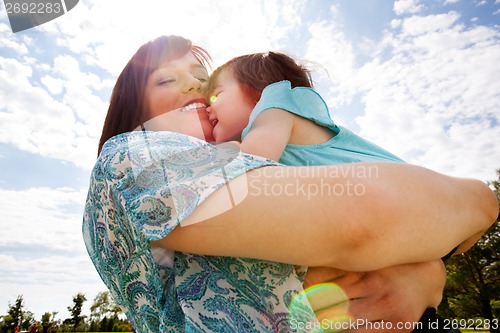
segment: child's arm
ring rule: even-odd
[[[273,108],[263,112],[257,117],[248,133],[245,137],[240,146],[241,151],[246,153],[260,156],[277,161],[279,160],[286,146],[290,139],[292,133],[295,115],[285,110]]]

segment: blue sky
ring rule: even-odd
[[[88,307],[98,291],[106,291],[86,254],[81,235],[81,220],[90,171],[95,159],[97,144],[113,84],[121,69],[141,44],[161,34],[180,34],[211,51],[216,67],[232,56],[275,49],[317,64],[313,73],[317,89],[327,101],[334,120],[399,155],[407,161],[451,175],[478,178],[485,181],[495,179],[495,168],[500,168],[500,0],[336,0],[262,0],[180,1],[80,0],[79,4],[67,14],[41,26],[13,34],[4,7],[0,5],[0,212],[0,314],[5,313],[9,302],[13,303],[19,294],[24,295],[27,308],[35,313],[37,320],[45,312],[59,311],[58,318],[65,319],[74,294],[81,292],[86,293]]]

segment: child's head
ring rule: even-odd
[[[273,83],[287,80],[291,82],[292,87],[302,86],[307,87],[312,87],[312,81],[310,71],[292,58],[284,54],[276,52],[267,52],[240,56],[232,59],[215,70],[209,78],[206,90],[210,105],[208,109],[214,128],[214,137],[216,141],[239,140],[241,132],[247,124],[250,113],[260,98],[265,87]]]

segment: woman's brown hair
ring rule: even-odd
[[[209,93],[213,92],[217,76],[224,70],[230,70],[237,81],[241,84],[241,88],[252,104],[256,104],[260,98],[262,90],[270,84],[285,80],[290,81],[292,88],[300,86],[313,88],[313,85],[310,70],[289,56],[279,52],[267,52],[263,53],[256,53],[235,57],[219,67],[211,74],[206,90]]]
[[[139,48],[126,65],[119,76],[113,89],[98,148],[98,154],[99,154],[105,142],[110,138],[119,134],[131,131],[147,120],[144,116],[143,104],[145,87],[149,77],[164,61],[177,59],[185,55],[186,53],[191,52],[203,66],[208,67],[211,61],[211,58],[207,51],[200,47],[195,45],[189,40],[179,36],[161,36],[146,43]]]

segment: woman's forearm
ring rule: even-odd
[[[360,216],[361,220],[367,223],[361,227],[366,233],[365,242],[358,247],[359,253],[353,255],[361,262],[365,258],[368,269],[370,261],[374,263],[374,270],[379,263],[382,267],[400,264],[427,261],[440,258],[449,253],[455,246],[460,245],[456,252],[463,252],[472,246],[493,223],[498,215],[498,202],[494,194],[485,183],[477,180],[449,177],[424,168],[412,166],[401,169],[392,164],[380,169],[379,175],[382,182],[374,187],[382,186],[383,199],[374,201],[368,198],[366,205],[371,203],[380,205],[377,215],[377,208],[372,207],[372,215],[376,220],[371,220],[367,210],[360,211],[367,217]]]
[[[448,177],[421,167],[394,163],[358,163],[334,166],[310,167],[266,167],[249,172],[246,177],[238,177],[230,182],[232,192],[247,193],[245,199],[236,207],[203,221],[204,212],[225,203],[227,190],[223,188],[215,192],[197,208],[192,218],[201,221],[185,227],[177,227],[170,235],[152,244],[184,252],[212,255],[249,257],[310,266],[328,266],[354,271],[365,271],[405,263],[428,261],[442,257],[457,245],[488,228],[495,220],[498,208],[496,198],[486,185],[478,181]]]

